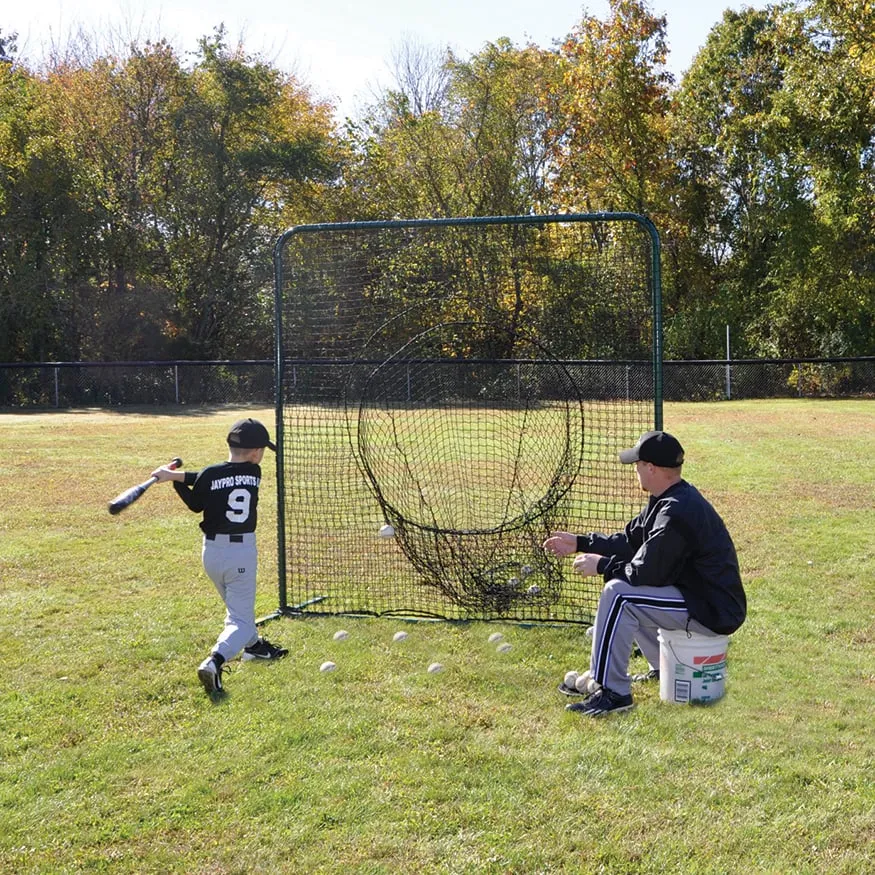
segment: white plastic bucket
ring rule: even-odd
[[[657,638],[660,644],[660,698],[664,701],[683,704],[714,702],[725,694],[726,662],[729,639],[726,635],[707,636],[683,630],[667,630],[659,629]]]

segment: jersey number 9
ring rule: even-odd
[[[231,491],[228,497],[228,508],[225,514],[227,519],[234,523],[240,524],[245,522],[248,518],[250,513],[251,495],[249,491],[245,489],[236,489]]]

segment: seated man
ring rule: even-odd
[[[622,531],[612,535],[554,532],[543,544],[545,550],[562,557],[577,552],[572,568],[585,576],[603,575],[605,585],[599,599],[592,636],[590,676],[601,688],[584,700],[566,707],[591,717],[633,708],[628,663],[635,642],[651,666],[650,677],[658,676],[659,655],[658,630],[686,630],[708,636],[730,634],[740,627],[746,617],[746,601],[734,545],[721,517],[697,489],[680,477],[685,452],[676,438],[666,432],[652,431],[644,434],[633,448],[621,451],[618,457],[623,464],[635,464],[640,487],[650,494],[646,507]]]

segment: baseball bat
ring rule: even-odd
[[[119,513],[139,499],[147,489],[157,481],[157,477],[150,477],[149,479],[124,491],[109,502],[108,509],[110,514],[115,515]],[[177,457],[172,460],[166,467],[174,469],[179,468],[182,464],[182,460]]]

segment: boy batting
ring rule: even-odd
[[[227,662],[241,652],[244,660],[260,659],[273,660],[285,656],[288,651],[259,636],[255,621],[257,553],[255,538],[261,470],[260,465],[266,448],[275,449],[265,426],[253,418],[237,421],[228,433],[229,457],[227,461],[208,466],[199,472],[181,471],[164,465],[151,473],[158,482],[172,481],[176,492],[191,511],[204,514],[200,526],[203,532],[202,562],[204,568],[227,608],[224,626],[210,654],[198,667],[198,678],[209,694],[222,692],[222,671]]]

